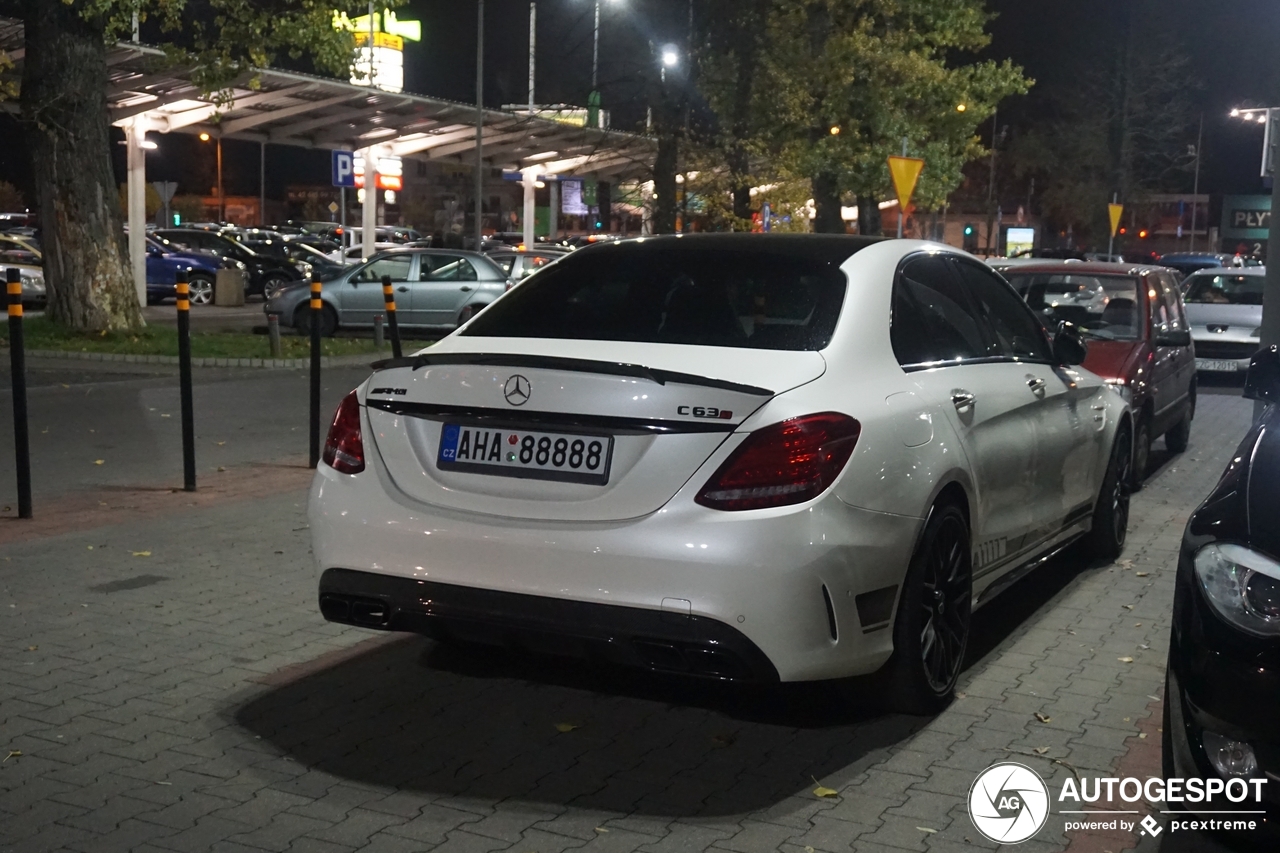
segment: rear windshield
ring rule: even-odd
[[[846,278],[834,261],[802,252],[789,253],[738,247],[732,249],[706,248],[659,251],[636,242],[586,250],[568,256],[538,272],[474,319],[462,334],[472,336],[651,342],[778,350],[820,350],[829,344],[845,294]]]
[[[1199,304],[1217,304],[1262,305],[1264,277],[1253,275],[1195,275],[1189,279],[1184,302]]]
[[[1142,304],[1138,278],[1129,276],[1065,274],[1014,274],[1008,274],[1008,279],[1049,330],[1056,330],[1060,320],[1074,323],[1095,338],[1132,341],[1140,338],[1142,330]]]

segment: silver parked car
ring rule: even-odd
[[[1183,283],[1185,308],[1195,347],[1197,370],[1209,372],[1235,372],[1248,370],[1251,356],[1260,348],[1260,328],[1262,317],[1265,267],[1253,267],[1209,269],[1194,273]]]
[[[389,276],[394,287],[398,324],[403,327],[450,330],[462,324],[508,289],[510,281],[501,268],[482,254],[463,251],[423,249],[398,249],[382,252],[322,283],[321,334],[331,335],[339,328],[368,328],[374,326],[374,317],[386,311],[381,283],[384,276]],[[309,284],[288,287],[264,305],[265,314],[278,315],[281,326],[292,326],[302,333],[310,332]]]

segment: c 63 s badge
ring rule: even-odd
[[[732,411],[719,409],[714,407],[693,406],[687,405],[682,405],[677,407],[677,414],[684,416],[689,416],[702,419],[731,419],[733,415]]]
[[[407,389],[401,388],[382,387],[372,389],[369,393],[373,395],[384,395],[403,396],[407,395]]]

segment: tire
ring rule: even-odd
[[[268,301],[276,296],[282,290],[290,284],[289,280],[279,276],[271,276],[264,281],[263,288],[263,300]]]
[[[214,280],[208,276],[200,275],[191,275],[189,279],[189,301],[196,305],[207,305],[213,303]]]
[[[337,313],[330,305],[324,305],[321,310],[320,333],[322,337],[332,337],[335,333],[339,324]],[[311,327],[311,313],[307,301],[303,301],[295,309],[294,327],[298,334],[310,336]]]
[[[1127,537],[1127,527],[1129,516],[1129,483],[1131,479],[1130,469],[1133,454],[1127,426],[1122,426],[1117,435],[1094,510],[1092,528],[1084,538],[1083,545],[1088,556],[1095,559],[1111,561],[1119,557]]]
[[[969,523],[963,511],[954,503],[940,503],[933,508],[908,569],[893,630],[894,652],[883,672],[887,682],[889,702],[897,710],[908,714],[934,715],[950,704],[962,668],[971,628],[972,576]]]
[[[1167,449],[1172,453],[1183,453],[1188,447],[1192,421],[1194,417],[1196,401],[1196,388],[1193,382],[1189,391],[1189,403],[1183,419],[1166,433],[1164,438]]]
[[[1141,491],[1149,467],[1151,447],[1153,442],[1150,431],[1151,417],[1144,411],[1139,420],[1136,429],[1129,487],[1131,492]]]

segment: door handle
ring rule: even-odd
[[[1046,386],[1046,382],[1044,379],[1036,377],[1029,377],[1027,380],[1028,387],[1035,393],[1043,393]]]
[[[410,291],[408,290],[410,289],[406,286],[401,286],[397,288],[398,292],[402,292],[402,293]]]
[[[464,285],[459,289],[463,292],[468,292],[472,290],[473,288],[468,285]]]
[[[972,407],[976,401],[976,395],[963,389],[953,389],[951,393],[951,400],[956,409],[959,410]]]

